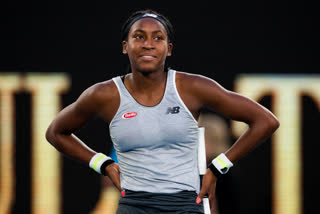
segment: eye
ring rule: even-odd
[[[134,35],[133,38],[138,39],[142,39],[144,37],[142,35],[138,34],[136,35]]]
[[[163,36],[157,36],[156,35],[155,40],[163,40],[164,39]]]

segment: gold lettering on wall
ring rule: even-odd
[[[45,134],[47,128],[60,109],[60,95],[63,91],[67,90],[70,85],[68,77],[64,74],[42,74],[30,73],[26,76],[25,83],[25,90],[31,92],[32,96],[32,201],[32,214],[58,214],[62,211],[60,209],[61,189],[60,185],[61,181],[61,175],[60,156],[59,152],[46,141]]]
[[[15,156],[14,158],[15,144],[14,139],[15,133],[14,129],[15,123],[14,111],[15,107],[14,98],[14,93],[18,90],[20,85],[19,76],[14,73],[2,73],[0,76],[0,176],[0,214],[7,214],[11,213],[12,205],[15,198],[14,191],[15,193],[15,179],[14,170]]]
[[[236,79],[235,86],[235,91],[258,101],[264,96],[272,94],[272,105],[273,111],[280,121],[280,127],[274,135],[272,145],[272,165],[273,181],[272,200],[273,214],[282,214],[286,213],[295,214],[302,214],[302,204],[303,200],[302,193],[302,175],[301,164],[302,160],[301,153],[301,114],[302,110],[301,101],[301,93],[307,94],[314,100],[320,108],[320,75],[309,75],[311,76],[304,75],[242,75]],[[245,124],[238,122],[232,122],[232,128],[234,133],[237,137],[247,128]]]

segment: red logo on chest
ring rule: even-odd
[[[124,113],[122,116],[123,119],[129,119],[134,117],[138,115],[137,114],[136,112],[127,112],[129,113]]]

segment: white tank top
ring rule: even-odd
[[[176,88],[175,79],[176,70],[169,70],[167,74],[167,81],[164,95],[160,103],[154,106],[150,107],[139,104],[131,95],[123,83],[120,77],[113,78],[120,95],[120,105],[115,116],[109,125],[110,133],[116,152],[120,168],[120,179],[122,189],[159,193],[172,193],[186,190],[199,192],[200,184],[198,165],[198,126],[197,122],[180,97]]]

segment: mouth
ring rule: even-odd
[[[145,55],[140,55],[140,59],[141,58],[144,60],[148,60],[146,61],[152,60],[156,58],[156,56],[148,54],[143,54]]]

